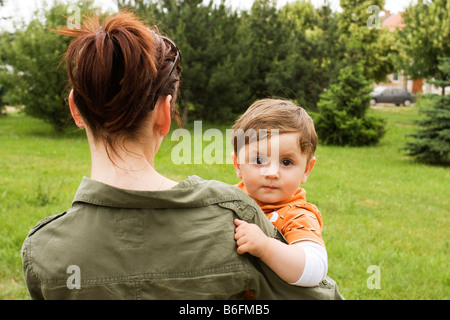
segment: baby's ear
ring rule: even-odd
[[[315,164],[316,160],[316,158],[314,157],[310,159],[306,166],[303,178],[301,182],[301,184],[305,184],[309,175],[310,175],[313,168]]]
[[[242,179],[242,177],[239,164],[237,160],[237,157],[234,152],[230,152],[232,153],[230,155],[233,162],[233,163],[235,170],[236,173],[238,178],[241,179]]]

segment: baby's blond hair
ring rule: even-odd
[[[232,128],[231,140],[236,156],[241,147],[255,140],[261,140],[270,136],[270,130],[278,130],[278,134],[287,133],[299,133],[299,138],[298,145],[302,153],[306,156],[308,161],[312,159],[318,143],[318,138],[314,126],[313,120],[302,107],[298,106],[292,102],[287,100],[273,99],[263,99],[255,102],[251,105],[243,115],[238,118]],[[261,136],[261,131],[266,134]],[[248,133],[254,131],[254,135]]]

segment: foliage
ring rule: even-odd
[[[292,100],[296,100],[298,104],[309,110],[315,110],[320,95],[337,76],[339,60],[334,58],[343,52],[338,42],[339,36],[337,25],[337,17],[327,4],[317,9],[309,2],[301,1],[285,4],[278,14],[279,26],[279,32],[282,36],[276,51],[269,51],[274,53],[273,61],[266,76],[266,83],[269,92],[276,93],[280,92],[283,96]]]
[[[411,5],[403,16],[406,26],[402,29],[397,30],[397,36],[401,51],[399,65],[406,74],[414,79],[427,78],[432,78],[439,79],[443,77],[442,71],[438,67],[440,58],[450,57],[450,1],[446,0],[436,0],[434,1],[420,1],[415,5]]]
[[[388,29],[381,28],[381,22],[378,15],[384,6],[384,0],[341,0],[340,4],[343,10],[339,18],[340,40],[346,48],[346,57],[350,56],[355,61],[364,61],[363,73],[365,78],[377,82],[381,82],[385,80],[387,75],[394,71],[394,63],[397,52],[395,45],[395,39]]]
[[[444,0],[436,0],[434,1],[420,1],[415,5],[411,5],[403,16],[406,26],[398,32],[398,37],[401,48],[401,52],[399,65],[403,68],[405,73],[414,79],[427,78],[429,82],[441,87],[441,96],[435,95],[425,95],[420,103],[422,107],[421,112],[425,117],[418,122],[419,128],[411,137],[415,139],[405,145],[405,150],[418,161],[435,164],[450,164],[450,97],[445,95],[445,87],[450,85],[450,17],[448,13],[450,9],[450,1]]]
[[[318,104],[318,113],[315,117],[316,128],[320,140],[326,144],[360,146],[373,145],[379,142],[385,133],[383,120],[366,114],[370,105],[370,93],[372,89],[370,83],[374,81],[378,82],[384,80],[387,74],[393,71],[395,51],[393,47],[394,39],[388,30],[380,28],[379,11],[384,7],[384,1],[342,0],[340,3],[343,11],[338,20],[339,34],[339,43],[344,49],[338,53],[341,60],[340,71],[336,81],[330,86],[329,90],[321,95]]]
[[[69,111],[64,102],[66,81],[65,65],[58,66],[69,43],[70,39],[54,33],[48,29],[66,25],[67,5],[56,4],[45,13],[45,24],[36,18],[30,22],[24,30],[18,30],[13,34],[3,34],[0,40],[0,46],[5,63],[12,67],[12,72],[4,67],[0,72],[0,80],[8,90],[5,97],[11,105],[24,105],[26,114],[43,119],[51,124],[56,131],[61,131],[70,117]],[[89,1],[84,3],[83,12],[91,5]]]
[[[280,31],[281,24],[277,16],[276,1],[270,0],[255,0],[250,12],[243,15],[240,30],[239,46],[245,51],[245,57],[249,66],[249,70],[247,70],[246,78],[243,84],[245,86],[249,86],[252,93],[252,99],[257,99],[270,96],[265,78],[270,69],[271,64],[283,43],[283,35]]]
[[[385,133],[383,120],[366,114],[370,104],[370,97],[371,87],[369,82],[363,78],[362,61],[353,66],[349,65],[341,69],[336,83],[332,85],[328,91],[322,94],[318,106],[319,113],[315,117],[315,125],[319,140],[323,143],[333,145],[346,145],[355,146],[372,145],[377,143]]]
[[[450,164],[450,95],[438,95],[430,94],[424,96],[420,104],[424,106],[420,111],[425,117],[417,122],[419,129],[411,135],[415,140],[406,144],[405,148],[411,156],[422,162],[434,164]],[[430,82],[442,87],[443,93],[445,93],[445,87],[450,85],[450,57],[442,59],[438,67],[442,78],[434,81],[429,79]]]
[[[222,122],[234,119],[245,110],[256,99],[276,96],[293,100],[310,111],[316,111],[321,94],[337,81],[340,69],[361,62],[364,79],[380,81],[393,71],[394,56],[398,55],[394,35],[383,29],[369,28],[367,23],[380,12],[366,10],[375,4],[381,10],[384,4],[383,0],[341,0],[342,13],[333,12],[328,1],[319,7],[314,7],[309,0],[289,2],[279,9],[275,0],[255,0],[250,10],[235,10],[224,0],[116,0],[120,8],[128,8],[143,18],[150,25],[157,25],[161,32],[173,38],[181,50],[183,57],[183,68],[180,101],[184,122],[200,119],[209,122]],[[57,27],[66,23],[66,7],[57,3],[45,12],[46,18],[45,23],[35,18],[26,29],[19,29],[14,34],[1,36],[0,47],[6,63],[13,67],[13,74],[0,70],[0,80],[9,91],[6,97],[11,104],[24,105],[28,114],[48,120],[59,131],[69,117],[63,98],[66,94],[64,65],[57,69],[58,63],[70,40],[49,31],[50,26]],[[449,47],[444,26],[441,22],[441,47]],[[92,9],[92,0],[81,3],[82,14]],[[429,12],[440,16],[433,18],[447,21],[439,9]]]
[[[239,19],[236,12],[225,6],[224,1],[217,5],[212,1],[205,3],[201,0],[188,0],[184,1],[176,0],[148,1],[129,1],[121,0],[118,8],[128,8],[149,22],[150,25],[156,24],[159,30],[174,39],[181,51],[183,59],[183,66],[180,104],[183,110],[184,122],[186,124],[188,112],[193,118],[208,121],[224,120],[233,118],[233,108],[241,102],[248,94],[249,89],[242,86],[243,69],[248,65],[247,61],[242,61],[242,55],[235,43]]]
[[[181,49],[183,57],[182,92],[181,106],[186,121],[188,111],[191,118],[209,121],[225,121],[234,119],[245,110],[255,99],[277,96],[292,99],[309,109],[315,109],[319,96],[337,73],[338,60],[332,58],[336,52],[338,35],[336,16],[327,5],[316,10],[309,1],[299,1],[278,9],[274,0],[256,0],[249,11],[245,10],[237,12],[226,6],[224,0],[217,5],[210,2],[195,0],[184,1],[176,0],[154,1],[120,0],[120,8],[127,7],[146,19],[156,20],[160,30],[165,32],[175,40]]]

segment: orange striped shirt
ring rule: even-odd
[[[261,208],[271,222],[283,235],[288,243],[289,245],[303,241],[311,241],[317,243],[325,248],[325,244],[322,238],[322,217],[318,208],[314,205],[306,202],[306,191],[300,187],[291,198],[283,202],[268,204],[263,203],[255,199],[256,202]],[[236,186],[245,192],[248,193],[242,181]]]

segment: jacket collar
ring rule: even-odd
[[[224,192],[223,186],[226,185],[228,190],[230,186],[222,182],[211,180],[204,180],[197,176],[190,176],[171,189],[159,191],[141,191],[121,189],[83,176],[83,178],[74,198],[73,203],[86,203],[101,206],[120,208],[164,208],[195,207],[204,206],[225,201],[242,200],[242,195],[237,192]]]

